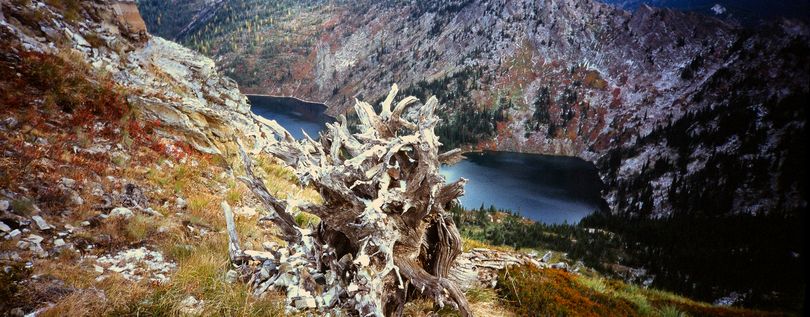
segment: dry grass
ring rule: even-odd
[[[462,248],[465,253],[473,249],[478,248],[483,248],[501,251],[508,252],[512,252],[515,250],[511,247],[507,246],[496,246],[492,245],[476,240],[464,237],[462,237]]]

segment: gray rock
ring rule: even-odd
[[[163,217],[163,214],[162,214],[150,207],[142,210],[144,211],[144,212],[150,215],[157,217]]]
[[[78,206],[83,205],[84,201],[79,194],[79,193],[74,190],[70,190],[69,193],[70,198],[70,202],[75,206]]]
[[[229,284],[231,284],[235,283],[238,279],[238,273],[234,270],[228,270],[225,276],[225,282]]]
[[[126,219],[128,219],[134,216],[134,214],[129,208],[123,207],[119,207],[112,209],[112,210],[109,215],[111,217],[120,217]]]
[[[14,239],[20,236],[22,233],[19,229],[15,229],[10,232],[9,233],[7,237],[9,238],[7,239]]]
[[[11,230],[11,228],[7,225],[4,222],[0,221],[0,231],[5,232],[10,232]]]
[[[76,184],[76,181],[72,179],[63,177],[61,180],[62,185],[63,185],[68,188],[74,188]]]
[[[187,207],[187,203],[183,198],[179,197],[177,197],[175,201],[175,204],[178,209],[184,209]]]
[[[148,200],[145,196],[142,189],[136,185],[131,183],[127,183],[124,187],[124,192],[122,195],[121,199],[123,206],[128,207],[146,207],[148,204]]]
[[[54,241],[54,247],[58,247],[56,248],[62,247],[66,245],[65,241],[62,239],[57,239],[55,240]]]
[[[91,195],[99,197],[104,195],[104,192],[103,187],[101,184],[97,183],[91,183],[90,188],[91,186]]]
[[[44,239],[44,238],[38,235],[32,234],[23,240],[30,242],[34,244],[40,244]]]
[[[33,216],[32,219],[40,230],[49,230],[53,228],[41,217],[39,216]]]
[[[18,123],[17,119],[14,117],[9,117],[4,120],[3,119],[3,124],[7,127],[12,129],[16,127],[17,127]]]
[[[0,200],[0,211],[8,211],[10,206],[10,202],[7,200]]]
[[[184,299],[180,304],[179,312],[184,315],[194,316],[198,316],[202,314],[204,309],[204,302],[196,299],[194,296],[190,295]]]
[[[314,298],[310,296],[304,296],[295,300],[294,303],[295,308],[300,309],[314,308],[317,307],[316,302]]]
[[[542,262],[549,262],[551,258],[553,253],[551,251],[547,251],[540,260]]]

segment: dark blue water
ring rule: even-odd
[[[493,205],[499,209],[506,209],[517,212],[530,219],[547,223],[576,223],[604,204],[600,194],[602,183],[593,164],[577,158],[506,152],[488,152],[464,154],[468,158],[454,165],[441,167],[441,174],[450,182],[462,177],[468,179],[464,195],[460,200],[463,206],[469,209]],[[331,119],[323,114],[325,106],[284,98],[261,96],[249,96],[253,112],[266,118],[275,120],[297,138],[303,138],[303,130],[314,139]]]
[[[268,119],[276,120],[279,124],[290,132],[295,139],[304,139],[304,132],[312,138],[317,140],[319,131],[324,129],[326,123],[334,121],[334,119],[324,114],[326,107],[321,104],[310,103],[287,97],[276,97],[248,95],[248,98],[251,104],[251,110],[256,114]]]
[[[578,158],[507,152],[488,152],[465,154],[467,159],[450,166],[443,166],[441,172],[449,182],[462,177],[468,179],[464,196],[460,199],[463,206],[467,208],[477,208],[482,205],[512,210],[530,219],[547,223],[576,223],[589,214],[599,209],[603,202],[600,193],[602,183],[593,164]]]

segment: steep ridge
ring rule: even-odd
[[[251,114],[246,97],[240,93],[235,82],[218,74],[212,60],[179,45],[148,34],[135,3],[131,1],[94,1],[67,8],[68,18],[47,6],[35,7],[33,2],[21,5],[3,1],[4,16],[2,21],[5,35],[4,42],[10,45],[18,44],[26,51],[51,54],[69,51],[99,72],[107,72],[118,85],[139,92],[127,96],[127,102],[136,108],[143,121],[156,121],[161,124],[156,128],[164,137],[186,142],[199,151],[211,154],[232,154],[232,141],[235,136],[246,137],[256,141],[258,146],[273,142],[270,129],[257,120],[264,120]],[[41,15],[50,16],[54,18],[36,18]]]
[[[375,94],[394,82],[421,99],[436,94],[443,104],[438,111],[443,120],[436,131],[445,145],[578,156],[596,162],[605,183],[609,210],[587,223],[627,234],[637,241],[657,245],[640,251],[642,259],[630,265],[662,267],[655,274],[659,285],[687,292],[725,285],[699,295],[709,300],[733,292],[750,294],[749,303],[767,303],[774,288],[791,285],[777,294],[793,293],[805,283],[801,270],[807,191],[804,168],[798,163],[806,159],[805,131],[806,113],[802,106],[810,89],[808,51],[810,31],[805,23],[785,18],[747,27],[705,15],[641,5],[631,13],[593,0],[526,1],[308,2],[298,4],[282,2],[272,6],[247,0],[230,3],[205,24],[177,39],[221,61],[222,71],[234,77],[245,92],[289,95],[325,102],[333,113],[342,113],[355,99],[383,99]],[[675,252],[671,239],[680,239],[677,247],[691,250],[693,245],[707,247],[675,258],[661,257],[662,252]],[[720,263],[757,263],[730,273]],[[677,230],[683,226],[703,230],[683,240]],[[751,231],[768,239],[743,239]],[[758,273],[763,271],[781,272],[778,278]],[[649,219],[645,232],[632,232]],[[706,258],[698,264],[693,263],[696,253]],[[729,244],[714,244],[719,238]],[[148,17],[159,13],[146,11]]]
[[[440,112],[444,120],[437,132],[447,146],[470,144],[478,148],[579,156],[594,161],[612,161],[601,170],[606,183],[637,180],[643,166],[652,166],[659,157],[668,155],[665,148],[649,148],[652,132],[663,133],[679,122],[684,125],[697,114],[742,107],[771,107],[770,112],[787,116],[774,130],[761,127],[763,137],[753,142],[775,174],[782,174],[773,152],[784,136],[779,127],[803,127],[806,115],[774,105],[785,100],[800,99],[808,92],[807,57],[801,54],[808,44],[808,27],[799,21],[781,20],[752,31],[707,16],[641,5],[633,14],[595,1],[472,1],[401,3],[394,2],[341,4],[329,3],[282,4],[270,7],[244,0],[230,5],[207,25],[179,39],[223,61],[223,71],[234,75],[244,91],[291,95],[325,102],[333,113],[342,113],[355,97],[380,98],[372,94],[396,82],[418,97],[436,95],[445,102]],[[773,203],[759,202],[760,196],[749,192],[718,213],[754,213],[774,209]],[[656,202],[645,206],[659,216],[672,214],[672,199],[660,182],[649,187]],[[680,179],[706,168],[707,153],[685,156],[679,161],[691,170],[676,169],[667,177]],[[608,201],[615,214],[637,213],[630,200],[617,200],[617,186],[609,186]],[[786,184],[778,192],[793,197],[792,205],[807,204]],[[727,97],[739,94],[744,88],[748,97],[731,102]],[[795,161],[798,150],[777,155]],[[648,154],[617,156],[610,151]],[[695,122],[699,126],[719,123]],[[695,129],[714,131],[709,126]],[[633,189],[637,196],[644,191]]]
[[[0,229],[5,240],[0,241],[0,261],[3,265],[0,310],[11,315],[30,313],[49,315],[237,315],[275,315],[292,312],[274,292],[255,298],[244,282],[250,277],[228,265],[224,221],[216,203],[225,202],[235,205],[236,221],[247,248],[263,248],[283,258],[285,248],[273,242],[272,229],[258,225],[256,203],[236,179],[227,158],[234,151],[234,137],[259,148],[273,142],[274,123],[254,116],[234,82],[219,75],[212,61],[178,45],[145,33],[132,1],[51,1],[1,0],[0,5],[0,89],[0,113],[4,119],[0,123]],[[541,308],[549,312],[587,313],[590,308],[608,314],[680,315],[680,309],[698,314],[767,315],[760,312],[709,306],[669,294],[635,288],[619,282],[540,267],[567,267],[566,264],[525,266],[533,280],[517,280],[519,289],[544,289],[554,280],[554,292],[539,294],[537,302],[552,300]],[[479,282],[493,283],[495,271],[517,257],[517,263],[535,263],[534,256],[474,249],[461,260],[466,280],[479,274]],[[308,201],[318,201],[318,193],[297,186],[289,177],[292,172],[258,153],[257,168],[275,194]],[[491,289],[471,289],[473,307],[481,315],[510,315]],[[431,313],[434,309],[428,305],[407,307],[414,314]],[[513,292],[518,292],[514,278],[507,274],[496,278],[511,283]],[[557,289],[578,300],[575,304],[559,299]],[[262,277],[268,268],[265,261],[256,273]],[[275,270],[291,270],[289,263],[281,263]],[[520,300],[519,294],[510,294],[509,300]]]

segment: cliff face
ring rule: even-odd
[[[448,124],[460,119],[462,113],[496,109],[505,104],[509,105],[500,122],[489,122],[491,134],[471,131],[482,135],[469,141],[486,148],[583,156],[592,158],[606,148],[631,142],[637,133],[646,134],[655,126],[679,117],[688,109],[677,100],[722,64],[725,51],[735,38],[734,28],[720,21],[701,16],[645,7],[632,14],[597,2],[596,1],[485,1],[423,2],[412,4],[365,2],[339,5],[318,3],[281,10],[286,15],[263,11],[260,4],[249,1],[219,8],[220,16],[210,17],[207,24],[194,19],[196,29],[179,35],[179,40],[223,59],[223,69],[239,81],[244,91],[289,95],[325,102],[334,114],[343,112],[356,96],[378,98],[373,94],[395,82],[404,87],[420,87],[416,93],[440,94],[444,91],[456,91],[443,99]],[[704,60],[689,80],[680,79],[681,69],[697,58]],[[222,21],[228,16],[249,21],[244,25]],[[242,13],[241,8],[254,8]],[[159,15],[157,10],[146,15]]]
[[[803,127],[806,117],[773,105],[807,94],[806,58],[799,54],[808,46],[808,26],[783,19],[752,31],[705,15],[641,6],[631,13],[595,1],[583,0],[547,1],[425,1],[406,4],[394,2],[325,3],[317,1],[295,4],[283,2],[271,5],[245,0],[229,4],[180,1],[198,12],[182,33],[175,33],[179,40],[221,60],[223,71],[234,76],[245,92],[291,95],[325,102],[333,113],[342,113],[355,97],[382,98],[373,94],[396,82],[408,93],[423,97],[436,94],[443,103],[439,112],[444,120],[437,130],[444,143],[453,146],[468,144],[478,148],[579,156],[594,161],[612,159],[612,164],[601,164],[603,178],[611,186],[607,195],[614,213],[667,215],[673,211],[672,195],[665,193],[669,180],[699,175],[709,157],[726,150],[734,157],[736,146],[680,154],[678,160],[669,147],[652,145],[655,134],[692,135],[700,142],[711,139],[709,131],[725,130],[730,121],[691,121],[697,113],[723,113],[730,109],[766,107],[775,115],[790,118],[771,129],[759,126],[762,138],[749,141],[760,150],[759,158],[768,162],[769,173],[780,174],[779,156],[794,159],[801,149],[777,155],[774,143],[787,142],[781,129]],[[749,185],[740,190],[721,185],[723,191],[738,192],[733,212],[760,212],[773,209],[775,204],[761,204]],[[648,183],[647,169],[663,156],[691,169],[673,169],[664,178]],[[161,29],[159,4],[145,0],[143,4],[151,28]],[[725,172],[738,174],[753,173],[749,164],[739,164]],[[642,194],[654,212],[634,208]],[[696,125],[691,133],[671,128],[678,125]],[[788,185],[780,187],[786,197],[797,197]],[[741,139],[746,130],[728,126],[735,136]],[[709,142],[735,144],[732,138]],[[740,94],[748,95],[745,100],[729,100]]]
[[[135,93],[126,94],[127,101],[144,121],[159,122],[158,131],[165,138],[188,143],[201,152],[215,154],[232,153],[234,137],[249,138],[259,147],[271,141],[272,132],[258,121],[250,111],[246,97],[240,93],[235,81],[219,75],[212,60],[182,46],[148,34],[135,2],[129,1],[104,1],[82,2],[76,6],[54,7],[37,2],[22,3],[3,1],[2,27],[7,34],[4,43],[19,45],[26,51],[57,55],[69,53],[85,62],[98,72],[108,74],[118,84]]]
[[[144,34],[147,32],[146,25],[138,10],[137,3],[133,0],[119,0],[115,1],[111,1],[110,5],[117,19],[118,25],[126,28],[126,33],[131,34]]]

